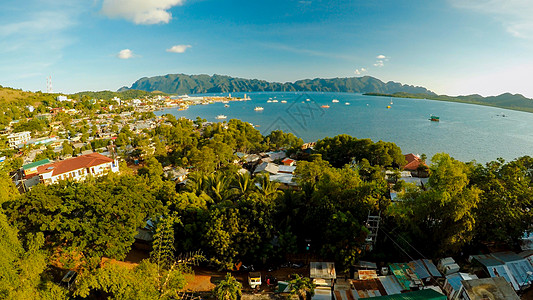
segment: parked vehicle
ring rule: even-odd
[[[262,283],[261,280],[261,273],[259,272],[250,272],[248,276],[248,282],[251,288],[254,289],[260,287]]]

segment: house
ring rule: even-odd
[[[487,272],[491,277],[502,277],[516,290],[520,289],[519,285],[511,273],[508,267],[503,262],[488,253],[487,255],[473,255],[469,257],[469,261],[474,261],[482,265]]]
[[[29,177],[29,176],[37,173],[38,172],[37,170],[39,166],[45,165],[50,163],[50,160],[48,159],[44,159],[39,161],[23,165],[22,168],[23,172],[25,177]]]
[[[98,177],[106,174],[109,172],[118,172],[119,170],[118,161],[107,157],[97,153],[93,153],[84,155],[40,166],[36,169],[41,183],[48,184],[52,184],[56,183],[60,180],[74,180],[76,181],[85,179],[88,175]]]
[[[420,157],[420,156],[410,153],[405,155],[404,155],[407,162],[407,164],[403,166],[403,169],[407,171],[417,171],[420,165],[428,167],[427,166],[422,160]]]
[[[24,144],[28,142],[30,140],[31,136],[31,132],[27,131],[23,131],[25,132],[20,132],[11,134],[7,136],[9,147],[13,148],[17,148],[18,145]]]
[[[273,175],[278,174],[279,170],[279,168],[276,164],[267,162],[262,162],[264,163],[259,164],[254,171],[254,174],[265,172],[269,173]]]
[[[288,166],[292,166],[296,164],[296,160],[292,159],[287,157],[288,158],[283,159],[282,161],[283,165]]]
[[[455,273],[447,276],[443,287],[448,296],[448,299],[455,299],[459,297],[459,294],[462,288],[463,288],[462,281],[472,280],[474,279],[478,279],[477,275],[465,273]]]
[[[470,300],[481,300],[485,299],[498,300],[518,300],[520,299],[516,293],[513,289],[504,278],[500,277],[496,277],[492,278],[485,278],[481,279],[465,280],[461,281],[462,285],[460,292],[461,299]]]
[[[290,174],[294,174],[295,168],[296,170],[296,166],[283,165],[279,165],[278,167],[279,173]]]

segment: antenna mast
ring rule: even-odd
[[[53,93],[52,80],[52,79],[51,75],[47,77],[47,93]]]

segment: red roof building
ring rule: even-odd
[[[419,156],[418,156],[414,154],[411,153],[404,155],[407,162],[408,163],[404,166],[403,167],[404,170],[411,171],[416,171],[421,164],[427,167],[427,165],[421,160]]]
[[[57,182],[60,180],[65,180],[69,179],[78,181],[84,179],[90,175],[96,177],[101,176],[110,172],[119,172],[118,162],[99,153],[92,153],[84,155],[40,166],[37,169],[41,182],[45,184],[52,184]]]

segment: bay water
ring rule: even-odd
[[[375,141],[381,140],[396,143],[404,153],[426,154],[429,159],[437,152],[446,152],[455,158],[465,162],[473,160],[482,163],[494,160],[500,157],[508,161],[524,155],[533,156],[533,114],[529,113],[477,105],[420,99],[395,98],[372,96],[350,93],[292,92],[260,92],[246,94],[252,99],[248,101],[230,101],[227,108],[221,102],[205,105],[195,105],[184,111],[173,108],[157,111],[155,115],[171,114],[177,117],[185,117],[193,120],[200,117],[212,122],[220,122],[236,119],[252,123],[264,136],[277,129],[295,134],[306,142],[313,142],[328,136],[332,137],[339,134],[346,134],[359,138],[369,138]],[[431,114],[440,117],[440,122],[429,121]],[[245,93],[231,93],[235,97],[243,97]],[[215,119],[220,115],[228,116],[225,120]],[[227,94],[208,94],[213,97]],[[261,111],[253,110],[257,107],[264,107]]]

